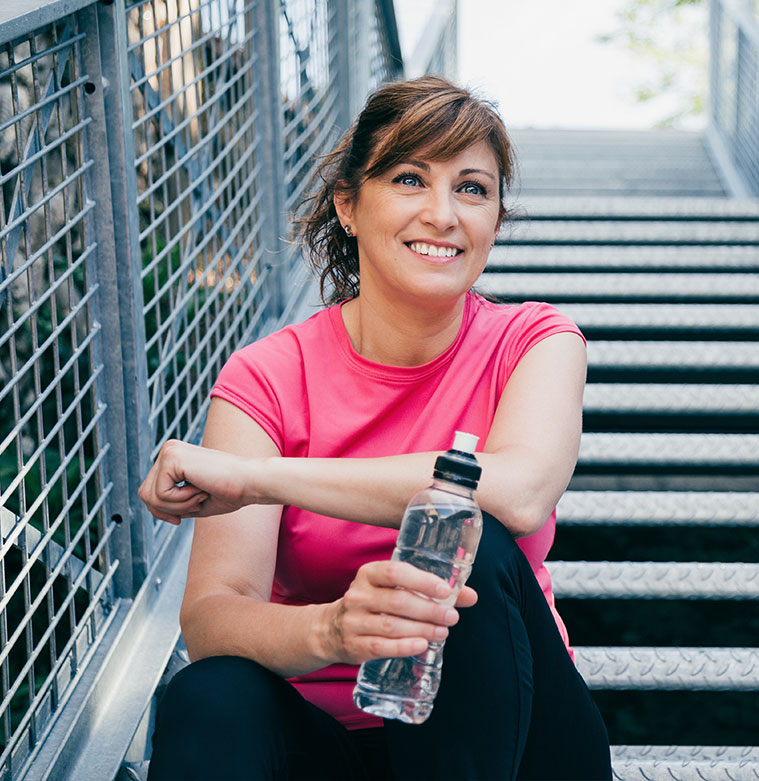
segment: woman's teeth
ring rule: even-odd
[[[433,257],[452,257],[458,254],[462,250],[452,247],[444,247],[432,245],[420,242],[411,242],[408,246],[416,253]]]

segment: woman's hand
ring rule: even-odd
[[[230,513],[252,503],[264,503],[261,497],[255,495],[252,490],[254,473],[259,459],[248,459],[225,452],[192,445],[174,440],[169,440],[162,447],[157,459],[138,491],[138,495],[156,518],[178,525],[183,517],[203,517]]]
[[[344,597],[327,606],[326,656],[332,660],[351,664],[358,664],[370,659],[408,656],[424,653],[430,641],[444,641],[448,635],[448,628],[458,622],[458,612],[444,601],[451,597],[451,588],[440,578],[406,563],[393,561],[379,561],[362,565]],[[477,601],[476,591],[465,586],[456,599],[456,607],[469,607]]]

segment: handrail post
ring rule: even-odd
[[[109,85],[104,102],[106,122],[109,129],[108,158],[111,177],[111,199],[113,207],[113,229],[115,257],[118,280],[119,309],[121,316],[121,351],[126,418],[129,422],[126,433],[126,468],[130,501],[128,522],[131,530],[132,563],[135,591],[144,580],[152,559],[152,520],[144,507],[136,500],[138,486],[150,466],[152,438],[149,416],[148,376],[145,346],[146,338],[143,312],[142,267],[139,239],[139,217],[137,209],[137,180],[134,162],[135,153],[131,122],[132,115],[127,46],[126,14],[123,0],[97,4],[103,74]]]
[[[102,326],[101,341],[97,354],[98,362],[102,362],[104,370],[98,393],[106,407],[104,419],[105,431],[100,432],[100,447],[108,446],[109,451],[105,461],[106,478],[113,485],[108,500],[108,517],[119,524],[112,537],[110,552],[120,562],[114,577],[117,597],[133,597],[132,555],[129,522],[131,505],[127,465],[127,444],[129,433],[126,424],[121,356],[122,348],[113,214],[111,202],[111,179],[107,154],[108,142],[104,102],[107,83],[101,74],[101,57],[96,6],[91,6],[81,11],[82,25],[85,36],[82,46],[84,68],[90,79],[85,92],[88,112],[92,119],[85,136],[92,157],[96,162],[89,172],[89,194],[95,205],[92,227],[98,247],[88,269],[98,284],[98,293],[93,302],[93,315]]]

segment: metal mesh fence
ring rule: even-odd
[[[191,439],[198,437],[212,383],[233,348],[250,340],[269,303],[266,285],[268,273],[259,236],[264,216],[257,176],[260,156],[255,130],[257,108],[252,94],[256,60],[252,47],[252,16],[254,3],[237,0],[170,0],[166,1],[144,0],[128,5],[129,52],[138,195],[139,227],[151,425],[155,452],[168,437]]]
[[[370,51],[358,51],[347,32],[346,0],[120,0],[101,4],[52,0],[19,22],[3,10],[0,19],[0,47],[0,551],[0,778],[18,778],[64,718],[52,719],[91,672],[87,662],[100,658],[130,611],[121,597],[138,597],[150,571],[171,531],[165,524],[146,524],[135,494],[146,460],[168,438],[199,439],[214,378],[232,351],[283,322],[304,289],[291,287],[301,263],[284,237],[320,155],[326,152],[355,106],[355,96],[396,75],[378,2],[364,2],[360,24],[372,29]],[[364,61],[362,81],[340,63]]]
[[[750,189],[755,195],[759,195],[759,16],[754,5],[746,5],[745,12],[721,0],[713,0],[711,17],[712,31],[712,77],[711,81],[712,117],[714,123],[729,150],[735,164]]]
[[[91,277],[95,241],[90,220],[93,204],[87,192],[87,171],[97,163],[87,152],[85,131],[89,122],[83,92],[91,86],[79,60],[83,36],[74,15],[0,47],[0,311],[3,323],[0,344],[0,506],[0,774],[13,775],[52,713],[58,706],[100,632],[112,601],[110,582],[113,572],[107,542],[114,525],[105,519],[104,504],[109,488],[102,464],[108,448],[101,446],[103,406],[97,400],[96,383],[103,367],[98,358],[99,325],[93,317],[93,303],[98,291]]]

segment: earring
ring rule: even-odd
[[[345,232],[348,237],[352,237],[353,233],[350,225],[346,225],[345,224],[344,229]]]

